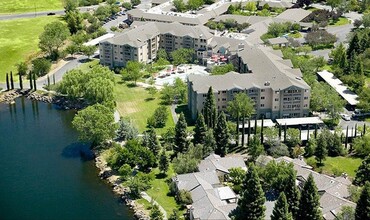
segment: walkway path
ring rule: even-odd
[[[176,124],[178,120],[178,117],[176,111],[175,111],[177,107],[177,104],[172,104],[170,110],[171,108],[171,113],[174,123]]]
[[[151,197],[145,192],[141,192],[141,197],[146,200],[150,203],[152,203],[158,206],[161,212],[163,213],[164,217],[164,218],[162,219],[167,220],[167,213],[162,206]]]

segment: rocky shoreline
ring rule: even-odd
[[[96,166],[99,170],[99,176],[101,179],[105,179],[113,188],[113,192],[118,195],[124,204],[131,209],[134,213],[134,218],[140,220],[150,220],[150,217],[149,217],[147,212],[145,212],[143,207],[135,202],[135,200],[131,199],[129,195],[129,189],[121,185],[122,181],[120,180],[118,175],[115,175],[115,174],[112,170],[107,164],[107,162],[98,154],[100,153],[95,152],[96,157],[95,158],[95,164]]]
[[[41,101],[41,102],[54,104],[63,109],[67,110],[72,109],[79,110],[84,108],[89,105],[88,104],[87,102],[81,99],[74,101],[69,100],[68,98],[64,96],[58,95],[52,92],[38,93],[31,90],[21,90],[20,89],[16,90],[6,91],[0,94],[0,103],[5,102],[3,103],[13,104],[15,99],[22,96],[26,97],[28,99],[35,101]]]

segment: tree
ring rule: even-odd
[[[343,43],[340,43],[336,48],[331,51],[330,56],[331,57],[333,58],[333,64],[343,69],[344,68],[347,66],[347,60],[346,49]]]
[[[166,154],[165,150],[163,150],[160,155],[159,160],[159,169],[162,173],[166,173],[168,171],[169,165],[169,160],[167,155]]]
[[[357,220],[370,219],[370,183],[368,182],[366,182],[362,190],[359,200],[358,200],[355,212],[355,219]]]
[[[215,100],[212,87],[210,87],[208,91],[203,109],[203,113],[205,121],[206,124],[208,128],[215,128],[217,116],[217,112]]]
[[[157,204],[153,204],[155,205],[152,205],[150,213],[150,219],[155,220],[163,220],[164,218],[163,214],[160,210],[158,205]]]
[[[312,1],[310,0],[297,0],[296,3],[299,7],[303,7],[305,4],[307,8],[311,3],[312,5]]]
[[[160,152],[161,146],[157,137],[157,135],[154,129],[155,128],[150,128],[149,131],[147,131],[143,137],[143,145],[148,148],[151,152],[153,152],[156,157],[158,157]]]
[[[328,147],[327,143],[326,138],[323,133],[320,133],[317,139],[317,145],[314,153],[315,157],[319,164],[322,164],[322,160],[324,160],[326,158],[327,154],[327,147]]]
[[[370,102],[367,100],[370,100],[370,88],[366,87],[365,88],[364,87],[359,95],[359,102],[358,107],[359,107],[364,110],[366,111],[370,111]]]
[[[301,139],[299,130],[298,129],[290,128],[286,130],[286,143],[288,147],[290,150],[301,143]]]
[[[47,74],[50,70],[51,66],[51,62],[48,60],[44,58],[38,58],[33,60],[32,59],[32,63],[33,67],[32,72],[38,76],[43,76]]]
[[[105,141],[113,138],[115,134],[116,128],[117,127],[114,123],[114,119],[113,112],[108,108],[103,105],[99,104],[95,104],[84,109],[78,112],[74,119],[72,123],[74,128],[78,131],[80,140],[90,142],[92,142],[92,145],[95,146]]]
[[[177,103],[180,103],[187,104],[187,88],[188,88],[186,83],[180,78],[176,78],[174,82],[172,88],[173,86],[174,96],[175,98]]]
[[[230,64],[215,66],[213,67],[211,71],[211,75],[223,75],[231,71],[234,71],[235,68],[234,68],[233,64],[230,63]]]
[[[257,11],[257,7],[256,2],[247,2],[244,8],[245,8],[245,10],[252,12]]]
[[[81,51],[84,55],[88,56],[89,60],[91,56],[94,55],[95,52],[97,48],[94,46],[83,46],[81,47]]]
[[[122,5],[122,7],[128,10],[131,10],[132,8],[132,4],[129,2],[123,2]]]
[[[307,145],[305,148],[305,155],[306,157],[310,157],[314,155],[315,150],[317,146],[317,143],[315,138],[312,137],[308,140]]]
[[[365,157],[370,154],[370,135],[367,134],[362,137],[358,137],[354,139],[353,143],[353,147],[357,156]]]
[[[180,220],[181,218],[177,210],[175,209],[173,209],[173,211],[168,218],[168,220]]]
[[[190,173],[198,171],[198,164],[201,158],[200,157],[201,153],[199,148],[195,148],[192,144],[190,144],[187,151],[183,153],[178,153],[177,157],[173,160],[173,166],[174,170],[177,174]]]
[[[279,133],[279,129],[278,129],[275,127],[268,127],[264,129],[264,136],[265,140],[264,144],[270,147],[276,146],[280,144]]]
[[[46,25],[42,34],[40,35],[39,40],[39,45],[40,49],[48,54],[52,59],[56,59],[57,58],[56,54],[58,53],[59,48],[63,45],[65,40],[67,39],[70,34],[70,33],[67,26],[61,22],[60,21],[56,21]]]
[[[23,76],[25,76],[26,75],[28,70],[28,66],[26,62],[21,62],[17,64],[16,65],[18,75]]]
[[[242,146],[244,146],[245,140],[244,142],[245,132],[245,119],[250,119],[251,117],[255,112],[254,105],[254,101],[248,96],[244,93],[238,93],[235,97],[236,101],[240,103],[241,109],[240,116],[241,114],[242,122]]]
[[[128,61],[125,68],[121,71],[122,77],[123,75],[123,80],[128,81],[134,81],[135,85],[136,85],[137,80],[141,78],[143,76],[143,72],[141,70],[141,63],[140,63],[136,61]]]
[[[182,205],[185,206],[185,205],[189,205],[193,203],[191,195],[189,191],[182,189],[181,191],[180,189],[176,196],[176,201]]]
[[[299,190],[296,184],[296,172],[292,166],[290,166],[288,170],[288,175],[283,184],[283,186],[285,186],[284,190],[283,190],[286,196],[289,210],[289,212],[291,212],[294,218],[294,219],[298,219],[297,216],[298,216],[299,208],[299,199],[300,197]]]
[[[78,10],[72,10],[74,11],[69,11],[64,15],[64,19],[66,22],[69,30],[71,34],[76,34],[78,31],[83,30],[84,27],[83,18],[81,14]]]
[[[250,141],[248,145],[247,151],[249,156],[250,156],[251,161],[255,161],[260,155],[264,153],[264,148],[260,141],[260,139],[256,136],[258,135],[254,135]]]
[[[222,111],[218,118],[216,128],[215,126],[214,134],[216,142],[216,144],[215,153],[218,154],[223,157],[224,156],[227,154],[229,145],[229,138],[230,136],[226,120],[226,116],[225,115]]]
[[[197,10],[204,4],[204,0],[189,0],[187,4],[187,8],[190,10]]]
[[[163,128],[166,124],[166,122],[168,118],[168,112],[167,107],[162,105],[163,106],[159,106],[154,112],[153,117],[152,115],[149,119],[148,117],[148,127],[161,128]]]
[[[63,1],[65,12],[73,11],[77,10],[78,5],[78,1],[74,0],[64,0],[64,3]]]
[[[205,123],[204,118],[202,113],[198,113],[198,115],[195,126],[194,131],[194,138],[193,140],[194,144],[200,144],[204,145],[205,143],[207,129]]]
[[[108,6],[100,6],[95,10],[94,15],[97,18],[101,21],[102,21],[109,17],[111,14],[110,6],[106,5]]]
[[[245,176],[242,188],[241,198],[238,201],[238,205],[235,211],[235,220],[263,220],[265,215],[264,213],[266,208],[264,206],[265,200],[264,193],[262,189],[258,173],[254,165],[251,165],[248,170]]]
[[[120,119],[119,124],[117,132],[117,138],[118,138],[125,141],[133,139],[136,139],[138,135],[139,134],[137,129],[128,118],[121,118],[121,121]]]
[[[72,57],[73,57],[75,53],[79,51],[79,49],[77,45],[73,43],[74,44],[71,44],[68,46],[67,47],[65,50],[67,53],[72,55]]]
[[[186,10],[186,6],[183,0],[174,0],[173,3],[174,6],[177,12],[184,12]]]
[[[193,59],[193,57],[195,53],[194,49],[182,48],[176,50],[172,52],[171,51],[171,55],[173,62],[174,65],[177,65],[191,63]]]
[[[341,210],[336,216],[337,219],[340,220],[355,220],[355,209],[353,207],[349,206],[342,206]]]
[[[134,6],[136,6],[142,3],[141,2],[140,0],[131,0],[131,4]]]
[[[292,214],[289,212],[288,207],[287,200],[285,195],[284,192],[281,192],[274,206],[274,208],[271,216],[271,220],[293,220]]]
[[[327,0],[326,3],[328,5],[331,7],[332,11],[339,6],[342,2],[342,0]]]
[[[370,183],[370,156],[367,156],[362,162],[362,163],[359,167],[356,172],[356,176],[353,183],[360,186],[365,184],[368,180]]]
[[[320,207],[318,191],[313,178],[312,174],[309,174],[308,178],[303,187],[303,188],[299,204],[299,208],[298,215],[297,219],[304,220],[321,220],[323,219],[322,214]]]
[[[213,130],[208,128],[205,134],[205,138],[203,146],[203,157],[207,157],[208,156],[213,152],[214,152],[216,144],[216,139],[215,141]]]
[[[176,156],[178,153],[182,153],[186,151],[187,139],[188,134],[187,133],[187,125],[184,114],[182,113],[181,113],[175,127],[175,147],[174,151]]]
[[[366,27],[364,28],[370,27],[370,15],[368,12],[367,14],[363,14],[362,19],[363,26]]]
[[[175,96],[175,91],[174,87],[170,85],[167,83],[166,82],[163,86],[163,87],[160,92],[162,101],[166,104],[170,104],[173,103]]]
[[[337,41],[336,36],[330,33],[325,30],[323,30],[319,29],[321,30],[312,31],[308,33],[305,37],[306,42],[311,46],[314,48],[315,48],[321,45],[328,46],[333,44]]]

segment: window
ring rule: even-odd
[[[226,98],[222,98],[222,101],[226,101]]]
[[[305,89],[305,92],[308,92],[308,89]]]
[[[275,101],[279,101],[279,99],[277,98],[275,98]]]
[[[264,107],[264,104],[259,105],[262,107]]]
[[[261,92],[265,92],[265,89],[261,89]]]
[[[277,106],[274,106],[274,109],[277,109]]]
[[[264,100],[266,98],[263,96],[262,95],[261,100]]]
[[[309,99],[307,98],[309,97],[304,97],[305,100]]]
[[[203,97],[207,97],[207,94],[203,94]]]
[[[308,107],[308,105],[306,104],[304,104],[304,107]]]
[[[222,91],[223,94],[227,93],[225,92],[227,91]]]

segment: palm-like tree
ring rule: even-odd
[[[254,106],[254,102],[250,97],[246,95],[247,94],[243,92],[236,95],[235,95],[234,99],[228,103],[228,110],[232,117],[236,118],[237,122],[237,127],[236,125],[237,133],[237,140],[238,138],[238,127],[240,122],[240,118],[242,118],[242,146],[244,146],[245,140],[244,136],[245,132],[245,119],[250,119],[251,115],[253,115],[255,111]]]

